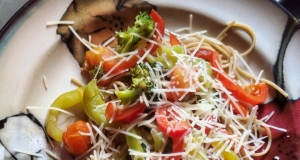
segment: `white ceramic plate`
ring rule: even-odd
[[[72,76],[80,81],[86,82],[80,72],[80,67],[56,32],[56,27],[46,27],[46,22],[59,20],[72,0],[57,0],[45,1],[35,1],[28,5],[16,19],[0,35],[0,120],[2,119],[0,126],[0,159],[31,158],[15,151],[16,148],[46,155],[42,149],[49,147],[40,127],[34,127],[28,129],[30,122],[27,123],[27,118],[16,117],[12,118],[6,118],[26,111],[26,106],[49,106],[57,96],[66,91],[72,90],[76,87],[69,81]],[[189,0],[185,1],[163,0],[153,0],[149,2],[157,5],[158,11],[164,19],[167,27],[171,30],[187,26],[190,12],[194,15],[193,30],[207,30],[209,36],[216,36],[224,27],[226,23],[233,20],[251,26],[257,37],[255,51],[246,59],[257,75],[262,68],[264,72],[263,77],[276,82],[289,93],[288,101],[281,103],[274,102],[274,98],[278,100],[273,90],[268,105],[279,107],[277,114],[292,115],[288,118],[284,117],[278,121],[291,121],[291,123],[283,123],[283,127],[288,128],[288,134],[284,134],[285,138],[280,137],[278,141],[284,140],[287,146],[293,145],[296,147],[289,148],[288,155],[280,154],[287,150],[279,147],[274,147],[269,157],[276,156],[278,152],[281,159],[294,157],[300,159],[300,151],[299,147],[300,131],[297,122],[300,113],[298,100],[300,93],[299,79],[300,75],[299,69],[300,44],[299,46],[300,37],[299,24],[290,16],[271,1],[205,1]],[[241,52],[248,48],[249,37],[236,30],[232,37],[224,41],[233,46]],[[32,110],[31,112],[37,120],[43,124],[47,113],[45,110]],[[43,86],[43,76],[47,77],[48,89]],[[24,132],[28,136],[26,140],[21,136]],[[40,135],[33,142],[30,138]],[[36,130],[36,133],[28,133],[28,130]],[[287,135],[290,139],[286,140]]]

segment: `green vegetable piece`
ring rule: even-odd
[[[128,28],[127,31],[121,32],[121,31],[116,33],[116,36],[118,41],[118,45],[116,49],[117,52],[121,53],[125,53],[131,51],[134,45],[138,43],[137,42],[141,40],[139,37],[133,35],[133,34],[137,34],[142,37],[149,37],[150,35],[153,31],[155,27],[155,25],[152,19],[148,13],[146,12],[141,12],[140,14],[135,17],[135,21],[133,26],[131,27],[133,28]]]
[[[139,130],[142,137],[149,145],[153,145],[154,143],[153,139],[150,133],[151,132],[146,131],[144,128],[140,127]]]
[[[210,76],[212,76],[212,68],[209,62],[207,62],[203,60],[200,60],[202,61],[198,63],[202,63],[202,67],[205,67],[206,69],[206,73]],[[199,79],[198,77],[199,82],[204,82],[204,85],[203,83],[204,88],[209,89],[212,87],[212,83],[206,80],[206,82],[203,76],[199,76]]]
[[[164,68],[166,68],[170,69],[174,67],[177,62],[178,59],[176,54],[183,54],[183,50],[182,46],[178,45],[173,45],[175,46],[160,46],[157,50],[157,54],[158,56],[149,55],[146,57],[149,62],[154,63],[154,62],[158,62],[162,64]]]
[[[141,141],[134,137],[127,135],[126,136],[126,140],[129,148],[136,151],[143,152],[144,152],[144,149],[143,149]],[[141,136],[139,129],[137,127],[133,127],[135,128],[132,128],[129,132],[136,135]],[[141,160],[144,158],[140,157],[131,156],[133,160],[134,159]]]
[[[82,92],[84,89],[84,87],[80,87],[82,88],[77,89],[64,93],[57,98],[52,104],[51,106],[54,107],[61,109],[66,109],[71,107],[82,102],[82,95],[81,97]],[[49,136],[55,140],[58,141],[62,141],[62,138],[63,130],[60,129],[56,124],[58,116],[60,112],[61,111],[53,110],[49,110],[46,120],[46,130]]]
[[[181,45],[174,45],[173,47],[172,45],[172,50],[178,54],[183,54],[183,49]]]
[[[94,79],[87,85],[83,93],[83,107],[86,114],[94,121],[99,125],[103,122],[106,127],[109,124],[105,114],[106,112],[106,105],[105,105],[103,100],[99,93],[98,86],[97,88],[96,80]]]
[[[125,89],[127,90],[119,91],[115,91],[115,93],[119,100],[123,101],[121,102],[124,103],[133,102],[140,96],[141,92],[140,90],[136,89]]]
[[[136,67],[130,68],[130,75],[132,78],[132,87],[139,90],[147,92],[150,92],[151,90],[154,86],[153,82],[151,81],[150,72],[149,68],[144,63],[140,63],[135,66]],[[155,65],[156,64],[152,64],[150,65]],[[152,67],[154,66],[150,66]]]
[[[151,80],[150,74],[150,70],[145,63],[140,63],[130,69],[130,74],[132,82],[130,89],[128,89],[120,91],[115,91],[115,93],[120,100],[124,103],[133,102],[144,92],[148,94],[152,93],[151,92],[151,89],[154,88],[155,85],[154,84]],[[157,63],[149,63],[149,66],[152,67],[156,67]]]
[[[166,145],[167,137],[165,137],[163,133],[154,128],[151,129],[151,134],[153,138],[154,142],[154,148],[156,152],[162,152],[164,149]]]
[[[89,71],[89,74],[93,77],[95,77],[96,76],[96,79],[99,79],[104,75],[105,71],[103,67],[102,66],[99,70],[99,66],[95,66],[92,70]],[[95,75],[97,74],[97,76]]]

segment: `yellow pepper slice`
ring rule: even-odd
[[[85,87],[81,87],[81,88],[70,91],[62,94],[53,102],[51,106],[54,107],[61,109],[66,109],[71,107],[82,102],[82,92]],[[46,120],[46,130],[49,136],[55,140],[58,141],[62,141],[62,138],[63,130],[60,129],[57,125],[57,119],[60,112],[61,111],[53,110],[49,110]]]

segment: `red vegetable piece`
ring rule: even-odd
[[[169,34],[170,42],[171,46],[178,45],[180,45],[181,44],[177,37],[173,34],[170,32]]]
[[[249,86],[250,92],[246,91],[245,89],[240,86],[224,72],[223,73],[221,68],[221,73],[214,71],[214,73],[222,83],[223,84],[225,88],[232,92],[233,96],[239,100],[245,103],[251,104],[253,106],[265,102],[268,96],[268,87],[265,83],[255,85],[251,85]],[[218,55],[216,51],[202,49],[198,51],[197,51],[195,55],[197,57],[202,58],[205,60],[209,61],[213,67],[219,69],[218,64]]]
[[[79,155],[84,153],[89,149],[91,145],[89,136],[85,136],[79,133],[81,132],[85,133],[89,133],[89,130],[87,126],[85,121],[80,120],[75,122],[69,126],[67,128],[64,132],[62,136],[62,141],[63,139],[64,146],[68,152],[74,155]]]
[[[183,136],[191,131],[191,126],[186,122],[185,121],[176,119],[171,116],[169,111],[168,110],[169,107],[167,106],[163,106],[165,107],[159,107],[156,111],[155,116],[159,129],[167,135],[173,138],[178,138]],[[177,116],[179,116],[176,112],[172,112]]]
[[[177,138],[173,137],[172,140],[173,143],[172,148],[172,153],[174,153],[183,152],[184,150],[184,139],[182,138]],[[168,157],[168,159],[166,160],[179,160],[183,157],[180,155],[176,156],[172,156]]]
[[[128,107],[124,109],[121,109],[114,105],[112,102],[108,103],[106,110],[106,118],[109,119],[113,118],[113,121],[122,122],[120,123],[128,124],[135,120],[135,119],[139,117],[139,114],[143,113],[146,108],[147,107],[145,103],[140,103],[142,102],[138,101],[137,102]]]
[[[177,66],[174,70],[172,76],[172,77],[170,81],[171,82],[170,85],[172,89],[175,88],[175,89],[177,88],[184,89],[191,88],[191,85],[194,85],[194,80],[192,84],[188,81],[184,80],[186,79],[186,75],[189,74],[187,70],[180,66]],[[168,100],[175,101],[176,101],[182,97],[185,93],[185,91],[180,91],[176,92],[167,92],[166,95],[168,99]]]

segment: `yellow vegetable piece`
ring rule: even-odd
[[[82,102],[82,91],[83,91],[85,87],[80,87],[82,88],[77,89],[64,93],[57,98],[52,104],[51,107],[55,107],[61,109],[66,109],[71,107]],[[49,136],[55,140],[58,141],[62,141],[62,138],[63,130],[60,129],[57,125],[57,119],[60,112],[61,111],[53,110],[49,110],[46,120],[46,130]]]

